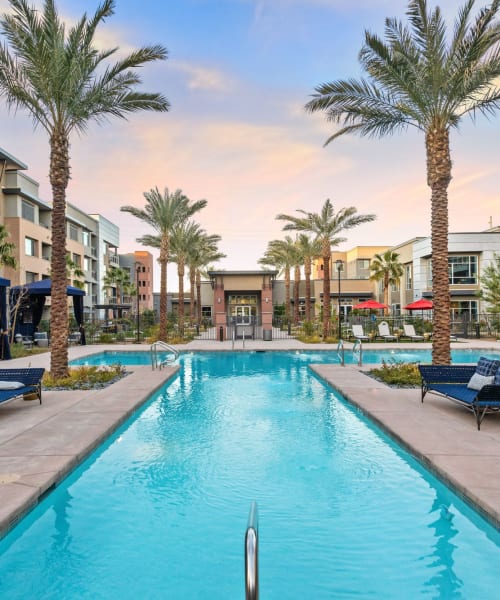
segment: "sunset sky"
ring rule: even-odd
[[[348,241],[338,249],[345,250],[357,245],[390,245],[430,233],[430,191],[426,185],[424,137],[417,131],[377,140],[343,136],[325,148],[323,144],[333,130],[321,114],[306,114],[303,107],[318,84],[336,79],[362,76],[357,58],[366,29],[383,35],[384,17],[404,17],[406,0],[141,0],[117,0],[115,13],[100,30],[99,44],[128,50],[157,42],[167,47],[170,59],[142,68],[143,90],[162,92],[173,105],[168,113],[135,114],[128,121],[114,120],[103,125],[91,124],[85,137],[72,137],[71,154],[72,177],[68,190],[68,200],[89,213],[100,213],[120,227],[120,252],[142,249],[134,239],[152,231],[129,214],[119,212],[122,205],[144,206],[143,192],[155,187],[182,190],[191,200],[207,199],[208,205],[196,218],[208,232],[222,235],[221,251],[228,255],[215,266],[221,269],[256,269],[269,241],[286,235],[275,215],[302,209],[317,212],[328,197],[336,209],[354,205],[360,213],[376,213],[377,220],[347,232]],[[499,224],[499,160],[500,118],[487,120],[479,115],[475,124],[468,119],[451,135],[453,178],[449,191],[450,231],[477,231]],[[26,113],[9,114],[0,100],[0,146],[29,166],[28,174],[39,182],[41,199],[52,201],[48,179],[48,142],[44,130],[34,130]],[[71,23],[86,11],[91,15],[99,4],[93,0],[60,0],[57,4],[62,16]],[[443,0],[437,2],[449,17],[462,1]],[[175,289],[174,271],[169,270],[169,289]],[[8,11],[8,1],[0,0],[0,12]]]

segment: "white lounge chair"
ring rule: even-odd
[[[390,333],[389,326],[387,322],[383,321],[378,324],[379,337],[383,338],[385,342],[386,341],[397,341],[397,337],[394,335]]]
[[[362,341],[369,341],[369,336],[365,335],[363,329],[362,325],[352,325],[351,330],[352,328],[352,331],[353,337]]]
[[[422,341],[424,340],[424,336],[416,334],[415,329],[413,324],[404,324],[403,326],[405,338],[406,337],[410,338],[411,341]]]

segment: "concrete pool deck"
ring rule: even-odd
[[[107,388],[87,391],[43,391],[41,406],[37,401],[14,400],[0,405],[0,537],[19,521],[45,495],[144,403],[149,396],[177,372],[178,366],[153,371],[150,366],[127,367],[128,375]],[[432,394],[427,395],[423,404],[420,400],[420,389],[394,389],[376,381],[362,372],[375,366],[337,365],[315,365],[311,368],[318,376],[340,392],[355,408],[365,414],[466,499],[494,525],[500,528],[500,414],[486,416],[479,432],[472,414],[457,404]],[[337,350],[333,345],[307,345],[291,339],[270,341],[246,340],[245,350],[305,350]],[[70,360],[105,350],[124,351],[149,350],[149,345],[73,346],[69,348]],[[198,341],[176,347],[182,351],[232,351],[232,342]],[[43,353],[9,361],[8,367],[50,367],[50,353]],[[452,343],[452,348],[500,351],[500,342],[481,340],[462,340]],[[429,349],[431,344],[417,343],[406,344],[372,343],[364,347],[370,350],[383,349]],[[237,341],[233,350],[243,351],[242,342]],[[347,352],[353,345],[346,343]]]

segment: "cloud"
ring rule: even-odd
[[[229,92],[234,86],[233,82],[225,75],[219,69],[203,67],[199,65],[195,65],[184,61],[172,60],[170,64],[171,69],[176,70],[188,77],[188,88],[191,90],[213,91],[220,92]]]

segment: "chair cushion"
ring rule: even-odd
[[[500,385],[500,367],[496,372],[494,382],[492,382],[496,385]]]
[[[23,382],[13,381],[0,381],[0,390],[12,390],[19,389],[26,386],[25,385]]]
[[[484,386],[493,384],[495,377],[493,374],[488,376],[480,374],[476,371],[468,382],[467,387],[474,390],[480,390]]]
[[[480,357],[476,367],[476,371],[479,375],[488,376],[494,376],[498,370],[500,364],[500,360],[490,359],[486,357]]]

